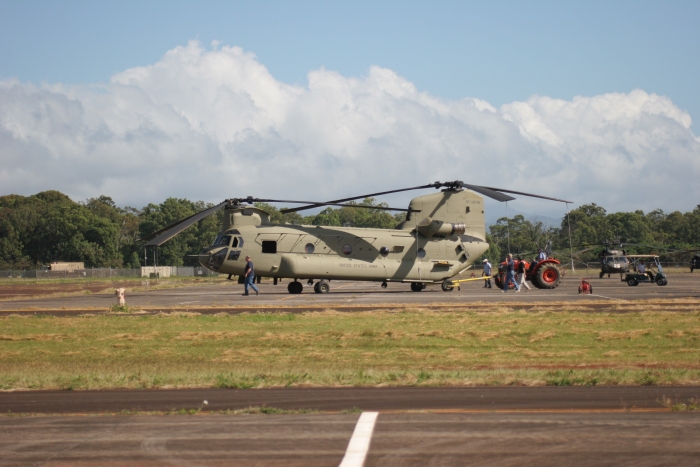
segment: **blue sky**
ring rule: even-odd
[[[29,195],[48,188],[60,190],[77,200],[106,193],[122,205],[141,206],[173,196],[216,202],[234,196],[328,199],[452,178],[574,200],[576,204],[595,202],[611,210],[693,210],[700,196],[700,91],[700,1],[472,2],[356,1],[350,2],[0,1],[0,193]],[[560,217],[562,208],[520,199],[512,209]],[[411,197],[407,194],[387,201],[401,206]],[[207,178],[217,172],[217,183],[192,183]],[[646,187],[629,196],[631,187]]]
[[[154,63],[168,50],[195,38],[208,45],[213,39],[254,53],[279,81],[304,85],[308,71],[322,67],[350,76],[364,75],[372,64],[388,68],[434,95],[449,98],[476,97],[497,105],[538,95],[567,99],[577,95],[589,96],[611,92],[628,92],[636,88],[670,97],[676,105],[690,113],[695,131],[700,114],[700,1],[653,1],[417,2],[413,1],[293,2],[65,1],[1,1],[0,8],[0,78],[14,77],[31,82],[93,83],[107,81],[112,74],[134,66]]]

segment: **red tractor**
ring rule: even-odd
[[[530,262],[524,261],[526,273],[526,280],[531,282],[536,287],[542,289],[553,289],[559,286],[563,273],[558,266],[562,263],[555,259],[545,259],[547,260]],[[502,289],[505,282],[506,262],[501,262],[498,267],[498,273],[495,278],[496,286]],[[520,261],[515,260],[515,270],[517,270]],[[508,287],[515,288],[511,283]]]

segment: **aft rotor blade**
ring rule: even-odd
[[[480,187],[483,188],[487,188],[487,189],[499,192],[516,194],[531,197],[566,203],[572,203],[574,202],[565,200],[554,198],[533,194],[504,189],[491,187]]]
[[[515,199],[515,198],[500,192],[496,189],[475,185],[460,183],[461,186],[501,202],[510,201]]]
[[[142,238],[141,240],[146,240],[153,239],[144,245],[146,246],[159,246],[197,222],[211,215],[224,208],[228,204],[228,200],[218,205],[207,209],[179,221],[158,231],[152,233]]]
[[[413,187],[393,190],[368,194],[346,198],[320,203],[309,203],[309,205],[294,208],[290,208],[281,210],[282,213],[288,213],[300,211],[328,205],[337,205],[333,203],[339,203],[372,197],[420,189],[433,188],[439,188],[443,184],[439,182],[434,182],[436,183]]]

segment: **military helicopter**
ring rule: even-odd
[[[601,270],[598,278],[603,278],[606,273],[609,279],[611,274],[618,274],[622,275],[627,273],[634,265],[630,262],[630,258],[634,258],[640,255],[629,255],[623,247],[628,246],[640,247],[654,251],[661,250],[667,250],[667,248],[657,246],[634,243],[622,243],[619,238],[613,241],[606,240],[599,244],[594,244],[597,246],[604,246],[604,248],[599,254]],[[596,247],[591,247],[574,253],[574,256],[593,249]],[[617,247],[613,250],[611,247]]]
[[[244,274],[245,256],[250,256],[254,262],[257,277],[273,278],[275,286],[280,279],[292,279],[287,288],[290,294],[300,294],[304,288],[300,280],[306,279],[316,293],[329,293],[329,281],[336,279],[380,282],[385,289],[388,282],[410,283],[411,291],[420,292],[430,283],[439,283],[456,275],[468,267],[490,247],[486,241],[483,198],[480,194],[502,202],[514,200],[508,193],[567,203],[572,202],[538,195],[453,181],[440,182],[323,202],[245,198],[232,198],[144,237],[147,246],[159,246],[195,223],[223,209],[224,222],[220,233],[211,245],[200,252],[198,258],[201,265],[211,270],[231,276]],[[406,212],[406,219],[393,229],[362,228],[283,224],[272,224],[268,213],[254,206],[255,202],[298,204],[302,206],[280,211],[293,212],[325,206],[345,206]],[[350,201],[394,193],[431,188],[443,190],[437,193],[420,196],[411,200],[407,209],[343,204]]]
[[[601,263],[601,271],[598,278],[602,278],[606,274],[608,274],[608,279],[612,273],[617,273],[621,274],[626,273],[629,269],[629,262],[626,250],[622,249],[610,249],[614,244],[606,242],[604,248],[599,255]],[[618,242],[620,248],[627,244],[620,243]]]
[[[690,259],[689,264],[691,274],[696,269],[700,269],[700,256],[697,249],[685,249],[687,250],[674,251],[667,254],[665,256],[671,257],[679,255],[687,255],[694,254]]]

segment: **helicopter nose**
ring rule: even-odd
[[[228,252],[228,248],[224,248],[212,253],[208,258],[204,266],[214,271],[218,271],[221,267],[226,259]]]

